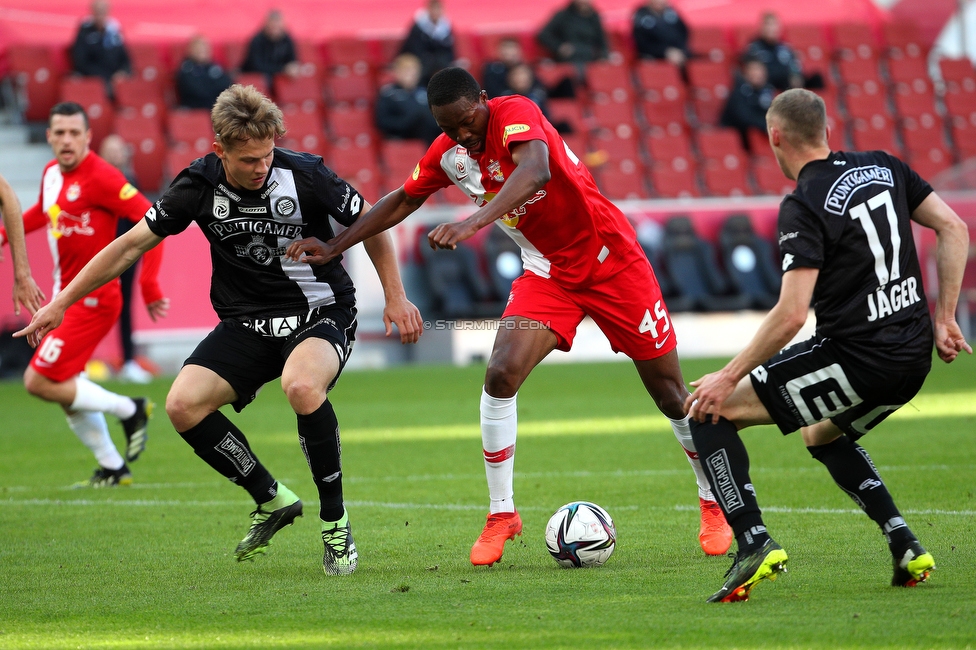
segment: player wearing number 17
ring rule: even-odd
[[[625,215],[597,190],[592,176],[531,100],[517,95],[489,100],[474,78],[461,68],[449,68],[434,74],[427,88],[428,104],[443,134],[436,139],[404,185],[380,200],[369,214],[327,244],[310,238],[292,245],[286,253],[293,258],[321,264],[361,240],[401,222],[435,192],[454,183],[480,208],[465,221],[437,226],[428,236],[431,247],[450,249],[493,222],[521,246],[525,274],[515,281],[502,319],[513,325],[499,328],[488,365],[480,407],[483,452],[490,497],[488,520],[469,557],[474,565],[491,565],[501,559],[505,542],[521,533],[522,523],[514,503],[513,474],[517,427],[516,393],[533,368],[555,349],[569,351],[579,323],[588,314],[607,336],[614,350],[630,356],[646,389],[670,422],[697,474],[702,517],[699,541],[707,554],[723,555],[731,543],[731,532],[714,501],[693,446],[683,402],[687,393],[678,363],[676,339],[655,275]]]
[[[835,482],[877,523],[886,538],[893,560],[892,586],[910,587],[927,579],[935,559],[925,551],[900,514],[868,454],[856,441],[918,393],[931,366],[933,330],[912,232],[912,221],[936,231],[938,290],[934,321],[934,341],[939,357],[948,364],[963,350],[972,353],[954,318],[968,247],[968,227],[907,164],[884,152],[830,152],[824,102],[810,91],[794,88],[776,97],[767,114],[769,142],[784,174],[798,185],[781,203],[778,226],[784,276],[780,297],[747,347],[723,369],[691,383],[698,388],[687,400],[694,440],[718,500],[736,536],[739,551],[724,586],[707,600],[725,602],[746,600],[754,584],[783,570],[788,555],[767,533],[749,474],[749,458],[737,430],[751,425],[776,423],[785,435],[799,429],[810,454],[825,465]],[[804,324],[812,297],[818,325],[814,337],[781,351]],[[848,557],[824,557],[839,572],[844,571]]]

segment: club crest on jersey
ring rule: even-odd
[[[74,183],[69,186],[65,192],[65,196],[68,201],[76,201],[80,197],[81,193],[81,188],[78,183]]]
[[[230,202],[229,198],[215,192],[214,195],[212,213],[216,219],[224,219],[228,217],[230,212]]]
[[[487,169],[488,173],[491,178],[497,182],[504,182],[505,178],[501,171],[500,166],[500,161],[490,160]]]
[[[262,236],[258,235],[252,235],[252,241],[246,245],[235,245],[235,252],[238,257],[248,258],[261,265],[267,266],[277,257],[284,254],[286,247],[272,248],[265,243]]]
[[[282,217],[289,217],[296,211],[296,200],[290,197],[280,197],[275,203],[274,208],[276,213]]]

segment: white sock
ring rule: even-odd
[[[675,435],[679,443],[683,448],[688,459],[695,473],[700,498],[709,501],[715,501],[711,488],[698,456],[692,437],[689,424],[690,417],[688,416],[680,420],[669,420]]]
[[[483,389],[480,408],[483,449],[490,500],[490,514],[501,512],[515,512],[513,481],[515,447],[517,432],[517,415],[516,396],[509,398],[496,398],[489,395]]]
[[[67,416],[69,426],[79,439],[91,450],[100,466],[112,470],[123,468],[124,461],[110,437],[106,421],[103,413],[98,411],[78,411]]]
[[[136,413],[136,404],[131,398],[111,392],[98,385],[84,377],[79,375],[75,378],[76,396],[70,407],[74,411],[98,411],[111,414],[123,420],[130,418]]]

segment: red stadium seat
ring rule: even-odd
[[[328,140],[326,136],[321,115],[317,112],[309,113],[292,108],[284,111],[284,124],[287,132],[279,144],[285,148],[325,156],[328,151]]]
[[[871,84],[867,87],[873,92],[865,92],[864,87],[852,84],[846,87],[846,94],[845,101],[849,118],[860,118],[869,117],[877,113],[889,114],[888,100],[885,87]]]
[[[330,101],[334,105],[345,105],[366,108],[371,106],[375,99],[377,92],[375,81],[370,73],[361,74],[348,67],[340,67],[334,69],[332,74],[327,77],[326,84]]]
[[[600,170],[599,179],[599,185],[603,194],[613,200],[644,199],[649,197],[643,176],[643,170],[639,162],[630,159],[608,164]]]
[[[572,128],[573,133],[583,133],[588,130],[584,117],[581,103],[574,99],[562,98],[548,100],[548,109],[550,121],[554,124],[562,122],[568,125]]]
[[[976,72],[971,61],[967,58],[959,59],[940,59],[939,64],[943,79],[946,85],[946,94],[969,93],[976,93]]]
[[[651,159],[657,164],[671,164],[681,160],[685,166],[690,166],[693,159],[690,140],[686,134],[681,133],[676,135],[661,134],[657,136],[653,135],[646,138],[645,142]]]
[[[174,144],[184,144],[197,157],[204,155],[213,149],[214,136],[210,114],[206,109],[181,109],[169,112],[166,119],[167,133]]]
[[[753,172],[758,188],[762,194],[775,195],[784,195],[792,192],[795,188],[795,182],[787,179],[774,159],[762,159],[754,161]]]
[[[703,178],[705,187],[708,193],[714,196],[742,196],[752,194],[745,167],[728,168],[715,161],[710,161],[705,164],[703,171]]]
[[[108,97],[104,81],[100,78],[84,77],[69,77],[63,79],[60,85],[60,101],[75,101],[85,109],[92,132],[92,149],[97,151],[103,138],[112,132],[115,111]]]
[[[959,159],[963,160],[976,157],[976,115],[967,116],[955,116],[951,117],[949,122],[955,149]]]
[[[830,44],[822,25],[804,24],[786,25],[784,41],[794,49],[801,60],[804,72],[808,74],[815,72],[820,72],[826,76],[829,67],[830,55]]]
[[[299,63],[300,76],[314,77],[321,78],[325,69],[322,48],[318,42],[303,38],[298,38],[295,42],[297,59]]]
[[[594,135],[591,139],[591,144],[594,149],[598,151],[604,151],[611,161],[619,161],[628,159],[633,160],[639,160],[639,152],[637,140],[633,135],[626,137],[620,137],[614,132],[607,130],[601,130]]]
[[[186,168],[196,159],[203,156],[184,143],[179,143],[168,148],[166,152],[165,163],[165,177],[169,178],[173,178]]]
[[[663,164],[655,164],[649,172],[656,196],[663,198],[673,198],[696,197],[700,196],[695,170],[693,166],[678,168]]]
[[[463,68],[476,75],[483,68],[483,59],[475,38],[469,33],[455,31],[455,65]]]
[[[627,138],[634,136],[637,132],[634,105],[629,101],[624,103],[608,102],[594,102],[591,107],[596,127],[608,129],[615,133],[618,137]]]
[[[18,89],[19,99],[26,121],[48,121],[50,109],[58,102],[61,70],[53,52],[49,47],[38,45],[11,44],[7,49],[8,62]]]
[[[747,140],[749,153],[755,158],[770,159],[775,159],[775,156],[770,146],[767,134],[757,129],[747,129]]]
[[[401,186],[412,174],[420,160],[427,151],[427,145],[421,140],[386,140],[381,143],[380,150],[381,158],[386,171],[383,186],[384,191],[389,192]]]
[[[947,115],[952,116],[959,116],[968,118],[976,112],[976,93],[957,93],[955,94],[946,94],[943,98]]]
[[[689,49],[695,54],[717,63],[728,63],[733,57],[732,44],[724,28],[698,25],[689,31]]]
[[[252,72],[246,73],[242,72],[236,74],[234,82],[246,86],[253,86],[262,93],[267,96],[271,96],[271,90],[268,84],[268,80],[266,74]]]
[[[352,146],[363,148],[371,147],[376,139],[372,113],[367,110],[361,110],[348,107],[338,107],[329,112],[329,128],[336,144],[348,142]]]
[[[560,85],[567,79],[576,86],[578,75],[575,65],[568,63],[558,63],[550,61],[543,61],[536,67],[535,71],[537,80],[548,89],[554,88]]]
[[[369,74],[377,58],[373,45],[369,40],[353,36],[340,36],[327,39],[324,46],[324,52],[329,66],[333,68],[343,66],[349,68],[351,72],[361,75]]]
[[[643,115],[649,127],[666,129],[674,123],[682,127],[686,122],[686,94],[685,85],[676,67],[668,63],[653,61],[641,61],[636,68],[637,79],[643,101],[641,107]]]
[[[876,58],[878,54],[878,45],[872,29],[863,23],[841,23],[834,26],[833,31],[835,52],[841,60],[867,60]]]
[[[952,167],[952,157],[948,150],[944,147],[937,147],[933,146],[923,151],[913,152],[909,157],[909,162],[913,170],[921,176],[924,180],[930,181],[940,173]]]
[[[117,115],[114,122],[114,132],[124,139],[132,148],[132,165],[139,189],[145,192],[156,192],[161,188],[165,151],[165,141],[158,117],[148,117],[137,115],[126,116]]]
[[[902,83],[897,85],[893,97],[896,114],[902,117],[936,113],[935,97],[931,88],[921,84],[921,80],[916,80],[915,84],[911,85]],[[915,92],[918,87],[926,88],[924,92]]]
[[[141,42],[127,42],[127,47],[129,54],[134,76],[149,81],[163,80],[167,76],[169,67],[166,61],[165,48],[155,43]]]
[[[703,124],[716,125],[723,109],[730,90],[732,79],[729,67],[726,63],[695,60],[690,60],[687,65],[687,72],[691,89],[693,103],[699,120]]]
[[[115,101],[121,112],[134,112],[142,116],[162,120],[166,111],[166,101],[161,80],[156,79],[148,80],[136,76],[114,82]]]
[[[891,119],[884,114],[878,113],[867,118],[855,118],[852,123],[852,136],[854,149],[859,151],[882,150],[895,155],[900,153],[894,138],[894,127]]]
[[[509,30],[485,32],[475,35],[481,59],[486,62],[497,60],[499,43],[506,39],[513,39],[519,42],[523,53],[523,58],[527,61],[534,61],[537,57],[537,49],[534,36],[531,32],[507,29]]]
[[[223,44],[223,61],[225,69],[232,73],[239,70],[243,64],[247,54],[249,44],[245,41],[230,40]]]
[[[700,129],[697,135],[698,150],[705,161],[714,161],[721,167],[727,169],[745,169],[746,153],[743,148],[740,134],[736,129],[720,128],[712,129]]]
[[[609,58],[613,61],[623,61],[629,66],[633,64],[633,61],[636,55],[636,47],[633,41],[632,30],[630,24],[614,24],[606,26],[606,32],[608,43],[608,48],[610,53]]]
[[[594,101],[601,101],[605,103],[631,103],[635,94],[630,74],[630,69],[624,65],[607,62],[594,62],[587,65],[585,71],[585,82]]]
[[[843,84],[853,84],[865,86],[871,83],[881,85],[881,81],[878,64],[878,59],[842,59],[838,61],[838,71]]]
[[[885,22],[883,26],[884,38],[887,44],[889,58],[891,61],[903,59],[915,59],[924,60],[928,53],[925,39],[921,35],[921,31],[914,22],[896,20],[889,22]]]
[[[889,78],[892,83],[905,82],[910,83],[920,79],[929,82],[930,80],[928,66],[926,60],[921,58],[907,58],[888,59],[887,64]]]
[[[344,144],[337,144],[332,150],[330,167],[342,178],[352,185],[371,203],[375,203],[381,196],[380,179],[380,169],[372,147],[363,148]]]
[[[294,106],[305,112],[313,113],[319,110],[322,102],[322,88],[317,77],[311,76],[301,76],[293,77],[282,73],[274,76],[273,87],[275,99],[279,106],[283,108]]]

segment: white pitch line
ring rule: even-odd
[[[192,500],[110,499],[102,501],[89,499],[16,499],[11,498],[0,500],[0,505],[13,506],[61,506],[84,507],[98,506],[173,507],[240,507],[253,505],[250,502],[243,500],[212,500],[208,501]],[[485,508],[483,504],[448,504],[392,502],[349,500],[344,503],[350,507],[374,508],[404,510],[434,510],[481,511]],[[862,511],[858,509],[814,508],[806,507],[802,508],[771,506],[763,507],[763,511],[788,514],[852,514],[861,515]],[[698,511],[698,506],[678,504],[670,506],[627,505],[608,506],[608,510]],[[976,510],[908,509],[901,512],[911,515],[975,516]],[[520,506],[519,511],[549,511],[550,507],[538,506]],[[313,508],[319,504],[314,501],[302,501],[306,507]]]

